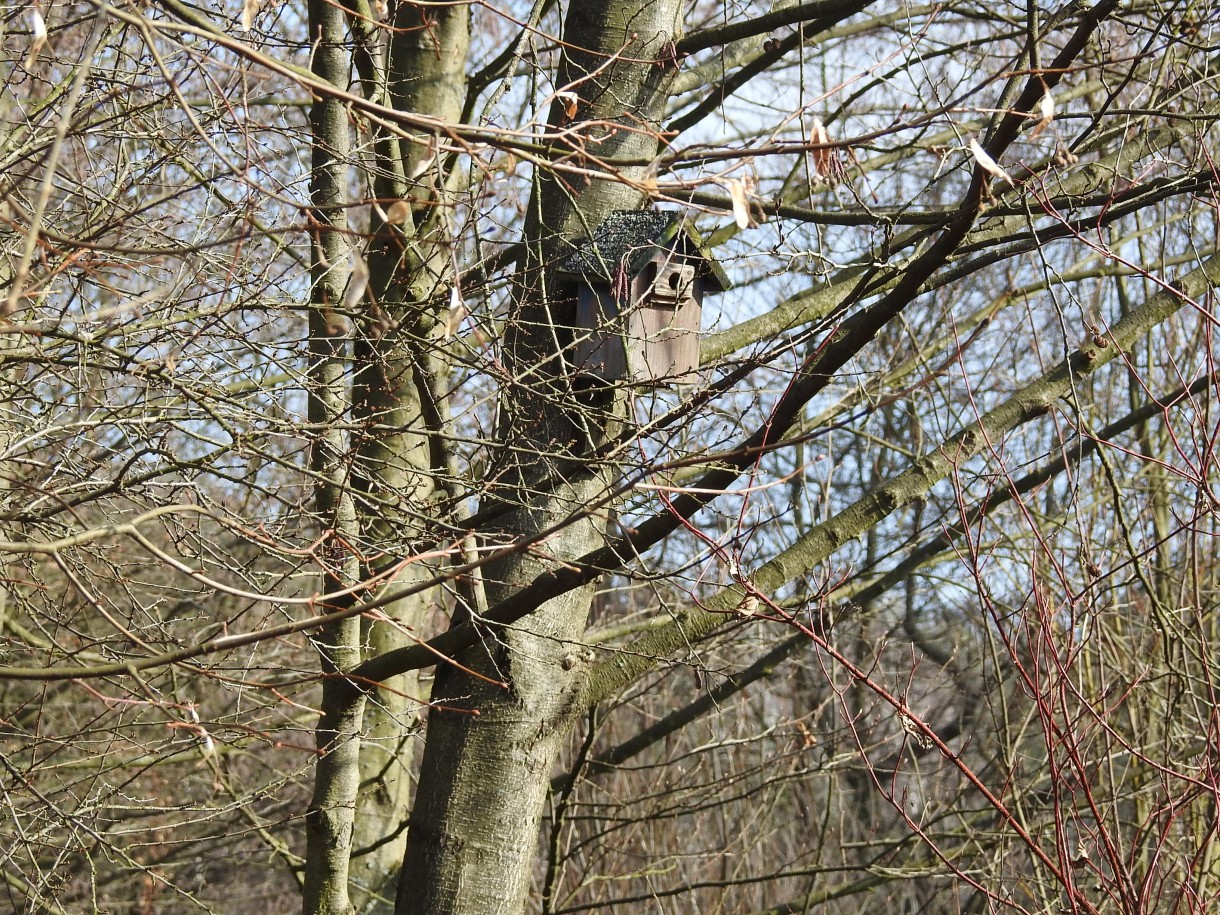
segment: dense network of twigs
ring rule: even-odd
[[[331,73],[304,3],[51,0],[0,8],[0,910],[39,912],[297,912],[318,852],[304,837],[324,740],[314,732],[339,687],[368,694],[351,878],[360,911],[377,911],[377,880],[358,871],[404,829],[436,664],[537,617],[544,600],[593,584],[589,626],[557,654],[580,683],[567,707],[575,725],[549,781],[529,911],[1206,913],[1220,900],[1216,437],[1217,137],[1220,13],[1200,0],[1071,3],[691,2],[677,36],[622,35],[605,68],[644,55],[666,87],[658,118],[589,116],[591,76],[562,81],[569,2],[471,2],[468,45],[450,46],[438,4],[420,4],[418,28],[390,29],[396,3],[340,2],[341,58]],[[581,377],[570,316],[523,307],[557,249],[527,202],[544,179],[573,195],[609,180],[697,225],[735,286],[705,300],[698,381],[651,386]],[[447,108],[412,110],[390,90],[399,40],[453,66]],[[319,167],[319,114],[331,102],[350,142]],[[614,158],[606,144],[636,130],[656,146],[648,162]],[[591,494],[556,513],[555,497],[575,480]],[[599,538],[573,552],[564,537],[589,522]],[[528,536],[516,520],[546,503],[551,514]],[[332,649],[345,621],[355,626],[350,656]],[[379,800],[377,771],[403,769]],[[332,197],[319,204],[319,172],[330,168]]]

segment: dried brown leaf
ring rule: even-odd
[[[362,300],[369,284],[370,274],[365,259],[354,249],[351,256],[352,260],[352,266],[347,287],[344,294],[343,301],[344,310],[350,313],[355,312]]]
[[[969,141],[969,148],[972,156],[981,167],[990,174],[1005,181],[1010,185],[1015,186],[1015,182],[1004,170],[982,147],[975,138]]]
[[[811,160],[815,173],[822,178],[829,178],[833,171],[833,151],[829,146],[831,140],[827,130],[820,118],[815,117],[810,126],[809,140],[811,145],[821,148],[814,148],[811,152]]]
[[[1055,106],[1053,98],[1049,91],[1045,93],[1040,101],[1039,108],[1040,119],[1029,134],[1029,139],[1033,139],[1040,135],[1053,121],[1055,114]]]
[[[48,41],[48,30],[44,19],[37,7],[30,7],[30,14],[32,38],[27,56],[27,68],[33,65],[41,51]]]
[[[411,212],[409,204],[403,200],[395,200],[386,211],[386,221],[390,223],[401,225],[409,225],[411,221]]]
[[[753,182],[746,179],[731,179],[726,183],[732,202],[732,209],[736,223],[740,229],[748,229],[752,224],[748,201],[749,195]]]
[[[738,180],[731,180],[728,184],[728,188],[732,202],[733,213],[738,227],[744,229],[749,227],[749,221],[748,204],[742,183]]]
[[[250,31],[253,27],[255,17],[259,11],[261,4],[261,0],[244,0],[241,19],[242,27],[245,31]]]
[[[570,120],[575,117],[578,110],[579,101],[579,97],[576,92],[566,90],[557,91],[555,96],[564,103],[564,107],[566,118]]]

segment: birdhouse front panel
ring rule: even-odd
[[[664,382],[686,382],[694,380],[699,358],[699,335],[689,327],[698,325],[699,307],[691,298],[675,305],[640,304],[629,316],[627,339],[629,363],[634,378]]]
[[[649,281],[640,292],[641,299],[648,300],[655,304],[678,304],[697,295],[701,299],[701,288],[696,292],[696,266],[687,257],[667,252],[660,252],[658,257],[641,276]]]
[[[688,256],[660,248],[638,276],[632,288],[632,306],[626,314],[626,344],[628,364],[632,377],[641,380],[668,382],[684,382],[693,380],[699,357],[698,331],[701,324],[702,279],[697,275],[697,266]]]

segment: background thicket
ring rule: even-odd
[[[1220,13],[1199,0],[893,3],[876,0],[537,0],[526,2],[70,0],[0,6],[0,909],[30,912],[486,913],[681,912],[1205,913],[1220,890],[1216,447],[1217,135]],[[558,265],[615,210],[682,213],[735,284],[705,301],[696,379],[595,381],[578,365],[575,305]]]

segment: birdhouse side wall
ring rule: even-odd
[[[620,380],[626,377],[627,363],[622,336],[621,319],[616,301],[610,288],[603,285],[582,286],[578,290],[573,361],[578,371],[586,372],[606,380]]]

